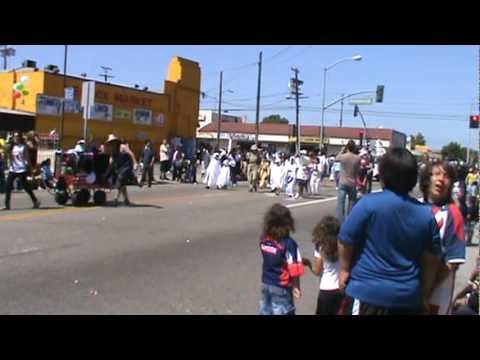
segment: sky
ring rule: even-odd
[[[279,114],[294,123],[295,119],[294,100],[287,100],[289,79],[293,77],[292,66],[299,69],[299,78],[303,81],[302,92],[306,98],[300,101],[300,123],[306,125],[320,125],[323,83],[323,69],[341,59],[361,55],[363,60],[343,62],[327,71],[326,104],[338,99],[342,94],[349,94],[361,91],[375,91],[377,85],[385,85],[384,102],[360,106],[368,127],[379,127],[395,129],[408,135],[420,132],[426,137],[428,147],[438,150],[452,140],[475,149],[479,146],[478,130],[468,130],[469,115],[479,113],[479,46],[467,45],[411,45],[229,45],[150,45],[69,45],[67,73],[77,75],[86,72],[88,77],[100,79],[101,65],[110,67],[114,76],[113,83],[146,86],[155,91],[163,91],[163,82],[167,75],[168,64],[174,56],[180,56],[199,62],[202,72],[202,90],[206,95],[201,104],[202,109],[218,109],[219,72],[223,71],[223,107],[230,114],[246,116],[249,122],[254,122],[256,101],[259,51],[263,52],[260,119],[272,114]],[[16,48],[16,56],[9,59],[8,67],[20,67],[24,59],[36,60],[40,69],[49,64],[56,64],[63,72],[64,45],[9,45]],[[353,118],[353,107],[347,100],[344,105],[343,126],[362,127],[360,118]],[[327,110],[325,117],[325,126],[338,126],[340,116],[340,103]]]

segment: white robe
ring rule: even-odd
[[[216,184],[216,186],[220,188],[227,187],[230,185],[231,181],[230,170],[229,161],[228,159],[223,161],[218,178]]]
[[[284,180],[284,166],[280,164],[273,163],[271,167],[270,181],[272,190],[275,189],[282,189]]]
[[[321,177],[321,173],[319,169],[318,168],[318,164],[315,164],[312,170],[312,172],[310,177],[310,181],[309,185],[310,191],[313,194],[319,193],[319,189]]]
[[[219,160],[214,157],[212,157],[209,163],[206,173],[205,177],[204,182],[208,187],[212,187],[216,185],[220,172],[220,164]]]
[[[290,162],[287,162],[284,167],[283,171],[283,175],[286,194],[292,197],[294,193],[295,177],[295,173],[296,165],[294,164],[290,164]]]

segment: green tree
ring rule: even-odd
[[[289,120],[277,114],[273,114],[263,118],[262,123],[273,123],[284,124],[288,124]]]
[[[426,141],[425,138],[422,133],[421,134],[420,132],[415,135],[411,135],[411,149],[414,149],[416,145],[426,145]]]
[[[450,142],[450,143],[446,145],[442,148],[441,152],[443,159],[447,160],[450,159],[455,159],[465,161],[466,157],[467,149],[456,142]]]

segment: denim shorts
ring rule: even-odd
[[[260,315],[281,315],[294,314],[295,308],[293,297],[293,292],[292,288],[283,288],[275,286],[262,283],[261,293],[260,308]]]

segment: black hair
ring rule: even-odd
[[[418,165],[414,156],[407,150],[403,148],[392,148],[380,159],[379,170],[380,177],[385,188],[397,193],[406,194],[414,188],[417,182],[418,172]]]
[[[346,146],[347,150],[350,152],[354,153],[356,150],[356,145],[354,141],[353,140],[349,140]]]

